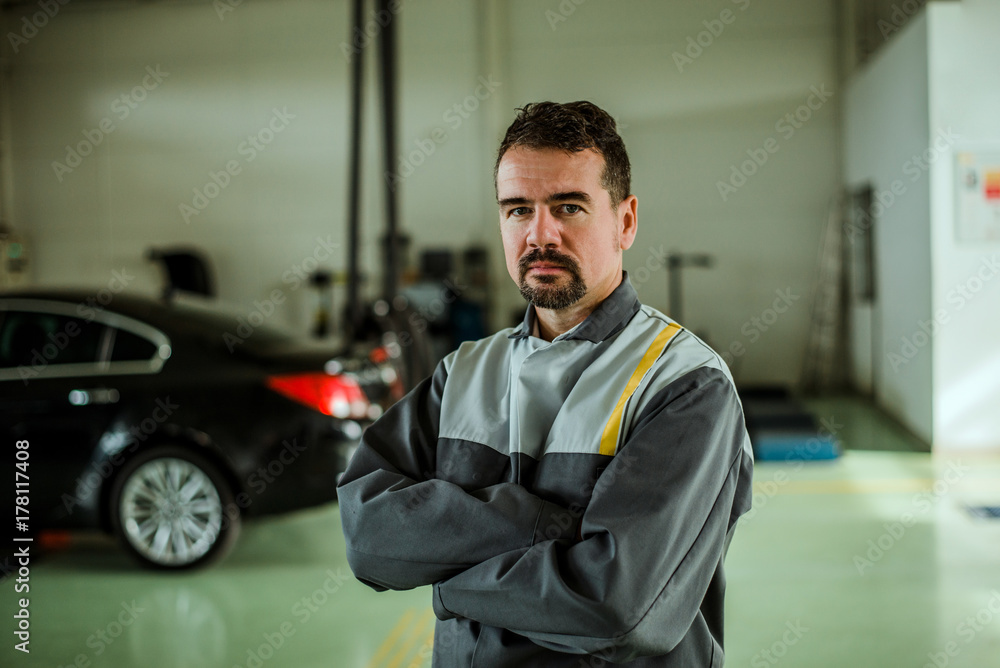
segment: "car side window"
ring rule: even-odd
[[[143,337],[123,329],[116,329],[110,362],[123,361],[148,361],[157,353],[158,347],[154,343]]]
[[[42,366],[97,362],[103,325],[74,317],[38,312],[9,311],[4,315],[0,335],[0,369],[22,366]]]

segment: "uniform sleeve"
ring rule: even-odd
[[[735,522],[750,506],[752,461],[742,411],[730,380],[718,370],[705,368],[692,371],[659,391],[643,411],[609,467],[602,473],[582,518],[581,541],[551,540],[499,555],[434,586],[434,609],[439,618],[463,617],[521,634],[544,646],[566,652],[598,654],[612,662],[627,661],[640,656],[664,654],[675,648],[695,622],[712,579],[721,563]]]
[[[569,537],[575,535],[580,519],[558,505],[541,499],[514,483],[501,483],[470,492],[435,475],[437,441],[442,393],[447,376],[443,362],[431,378],[424,381],[367,429],[338,486],[338,497],[349,564],[358,579],[378,590],[405,589],[432,584],[500,554],[534,545],[555,533]]]

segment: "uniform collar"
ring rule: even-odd
[[[598,343],[618,333],[638,311],[641,306],[636,292],[629,279],[627,272],[623,271],[623,279],[613,292],[580,324],[556,338],[555,341],[580,339]],[[536,317],[534,306],[528,305],[522,323],[509,335],[510,339],[523,339],[529,337],[534,328]]]

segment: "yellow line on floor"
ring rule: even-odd
[[[408,627],[411,620],[415,613],[412,609],[408,609],[393,628],[387,637],[377,649],[376,653],[368,664],[368,668],[374,668],[387,656],[402,634]]]
[[[434,629],[432,629],[426,637],[420,648],[422,651],[425,647],[429,651],[433,650],[434,640]],[[423,665],[428,662],[422,662],[418,665]]]
[[[398,668],[402,661],[409,656],[412,651],[414,646],[420,639],[428,623],[433,617],[432,611],[426,611],[421,617],[418,625],[412,628],[401,648],[387,665],[386,668]]]
[[[936,486],[944,485],[945,490],[952,493],[997,492],[998,486],[998,479],[988,477],[969,477],[950,483],[946,480],[931,478],[906,478],[842,480],[803,480],[779,482],[771,480],[759,480],[754,483],[754,493],[775,494],[864,494],[926,492],[937,492]]]
[[[762,481],[754,483],[754,491],[766,494],[847,494],[903,493],[909,492],[932,491],[936,479],[900,479],[835,480],[817,480],[777,482],[773,481]]]
[[[421,668],[430,665],[431,656],[431,652],[433,648],[434,634],[434,629],[432,628],[429,633],[425,636],[424,641],[417,646],[414,651],[408,664],[405,664],[405,668]]]

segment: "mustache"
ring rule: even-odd
[[[542,262],[566,269],[572,273],[578,275],[579,268],[576,262],[570,257],[552,249],[536,249],[521,257],[518,263],[519,274],[522,280],[527,272],[531,267],[531,265]]]

